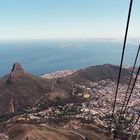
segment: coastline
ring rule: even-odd
[[[47,79],[51,79],[58,78],[65,77],[72,74],[78,70],[61,70],[59,71],[53,72],[41,75],[40,77]]]

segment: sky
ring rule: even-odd
[[[0,0],[0,40],[31,39],[38,39],[69,38],[119,38],[124,36],[125,29],[127,18],[129,4],[129,0]],[[140,0],[134,0],[133,8],[132,11],[132,15],[130,24],[129,37],[135,37],[140,38],[140,20],[139,16],[140,12]]]

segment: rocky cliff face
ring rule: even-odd
[[[19,63],[15,63],[13,66],[12,71],[11,69],[11,73],[17,73],[24,72],[23,68],[22,67]]]
[[[10,82],[15,82],[17,77],[18,75],[19,77],[19,75],[24,73],[24,69],[22,67],[19,63],[15,63],[13,66],[12,70],[11,71],[10,76],[8,80]]]

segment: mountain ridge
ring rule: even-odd
[[[112,65],[108,64],[102,65],[92,66],[87,68],[81,69],[65,77],[54,79],[49,80],[41,77],[35,76],[26,72],[19,63],[15,63],[12,69],[10,74],[5,76],[2,78],[0,78],[0,116],[11,112],[11,113],[16,111],[21,108],[28,106],[32,107],[36,105],[37,103],[41,103],[44,102],[49,105],[50,101],[50,100],[55,103],[58,98],[62,100],[66,100],[66,102],[70,102],[73,100],[78,100],[77,97],[72,96],[71,91],[72,86],[75,84],[85,84],[90,85],[91,81],[92,82],[109,79],[113,80],[117,80],[117,78],[119,67],[117,66]],[[122,72],[123,77],[122,79],[125,83],[127,80],[127,78],[130,74],[130,70],[125,69],[124,68]]]

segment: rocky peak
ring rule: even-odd
[[[24,72],[23,68],[22,68],[21,64],[17,63],[16,62],[13,66],[12,71],[11,69],[11,73],[15,73]]]
[[[25,72],[24,71],[24,70],[21,65],[22,64],[16,63],[13,65],[13,67],[11,71],[10,76],[8,80],[8,82],[12,82],[16,81],[17,76]]]

